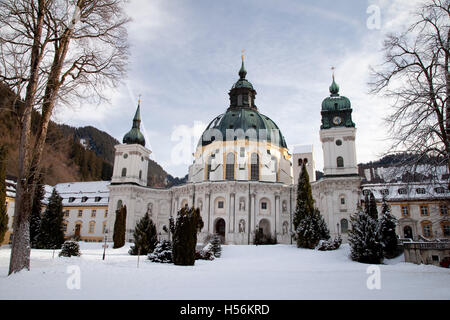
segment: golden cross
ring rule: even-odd
[[[243,62],[244,60],[244,55],[245,49],[242,49],[241,52],[242,53],[241,56]]]
[[[332,74],[333,80],[334,78],[334,73],[335,67],[333,66],[331,66]]]
[[[139,94],[138,98],[139,96],[138,100],[138,104],[140,104],[141,100],[141,94]]]

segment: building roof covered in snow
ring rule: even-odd
[[[54,186],[59,195],[63,198],[63,206],[107,206],[109,199],[109,191],[108,186],[111,181],[95,181],[91,182],[79,182],[61,183]],[[45,189],[46,193],[44,202],[48,202],[48,198],[50,197],[53,190],[52,186],[46,186]]]

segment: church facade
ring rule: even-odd
[[[296,200],[296,186],[302,165],[305,162],[311,180],[316,180],[312,147],[297,147],[290,153],[285,139],[277,125],[267,116],[260,113],[255,103],[256,91],[246,77],[243,58],[238,80],[229,91],[230,104],[226,111],[212,120],[200,138],[188,176],[188,182],[184,185],[163,189],[148,187],[146,179],[150,151],[145,146],[145,140],[140,130],[140,105],[136,111],[132,128],[123,138],[123,144],[117,145],[109,198],[107,229],[111,231],[108,236],[111,240],[116,210],[123,205],[127,206],[126,229],[126,241],[133,241],[133,229],[141,217],[148,211],[162,238],[168,236],[163,229],[168,226],[170,216],[176,217],[178,209],[186,206],[199,208],[205,225],[198,238],[200,242],[207,234],[218,233],[225,244],[252,244],[257,231],[276,239],[278,243],[292,243],[292,223]],[[349,222],[350,214],[354,213],[360,198],[360,181],[357,168],[355,146],[356,129],[351,117],[352,108],[348,99],[339,95],[339,88],[334,80],[330,88],[331,95],[322,103],[322,124],[320,132],[324,156],[324,178],[312,182],[313,195],[333,237],[342,231],[342,223]]]

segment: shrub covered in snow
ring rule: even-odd
[[[214,257],[219,258],[221,255],[221,239],[219,235],[218,234],[214,234],[211,240],[210,239],[211,250],[214,256]]]
[[[81,255],[79,243],[75,241],[71,240],[68,240],[63,243],[61,252],[59,254],[60,258],[61,256],[64,257],[79,256]]]
[[[152,253],[148,254],[148,259],[153,262],[166,263],[172,263],[172,245],[170,241],[166,240],[163,240],[159,243],[158,243]]]
[[[377,231],[378,227],[377,221],[361,210],[351,217],[352,228],[349,231],[349,241],[351,248],[351,258],[352,260],[364,263],[380,264],[383,260],[383,247],[379,239],[379,236]]]
[[[215,256],[214,257],[213,246],[210,244],[212,243],[209,243],[201,249],[196,251],[196,260],[214,260]]]
[[[342,242],[342,238],[339,236],[332,240],[321,240],[318,245],[317,248],[317,250],[322,251],[326,251],[335,250],[339,248]]]

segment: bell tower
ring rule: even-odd
[[[149,156],[151,153],[150,149],[145,148],[145,139],[140,130],[141,117],[140,116],[140,98],[133,121],[132,129],[123,137],[123,144],[115,145],[115,156],[112,180],[111,184],[119,184],[130,183],[145,186],[147,185],[147,177]]]
[[[352,112],[350,100],[346,97],[339,95],[339,86],[336,84],[333,71],[332,83],[329,88],[330,94],[322,103],[322,108],[321,112],[322,118],[322,123],[320,133],[320,137],[322,144],[324,163],[324,173],[325,177],[330,176],[351,176],[358,175],[355,144],[356,130],[355,125],[352,120],[351,114]]]

